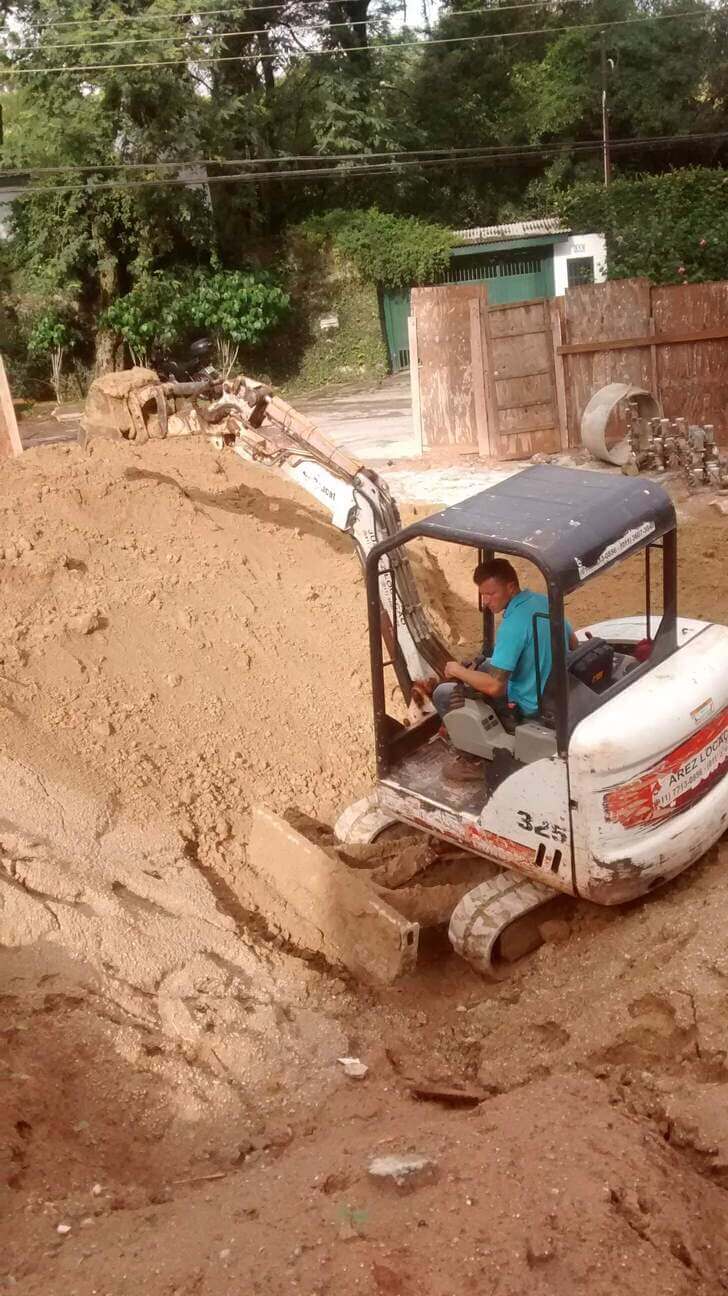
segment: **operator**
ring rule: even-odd
[[[480,697],[488,702],[506,728],[511,731],[520,719],[535,716],[539,709],[533,615],[540,614],[536,629],[542,695],[551,672],[552,658],[548,600],[546,596],[520,587],[518,576],[510,561],[503,558],[494,558],[478,565],[473,574],[483,607],[502,616],[491,658],[487,658],[484,653],[470,666],[449,660],[444,671],[447,682],[437,685],[432,694],[433,705],[443,719],[463,695]],[[461,752],[446,773],[457,779],[482,779],[482,761]],[[577,639],[569,623],[565,622],[566,645],[571,649],[577,647]]]

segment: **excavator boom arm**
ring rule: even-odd
[[[328,440],[317,426],[264,386],[246,379],[236,382],[237,392],[226,392],[218,404],[215,418],[227,410],[226,432],[220,438],[244,458],[276,469],[307,491],[329,512],[334,526],[350,534],[363,565],[373,546],[401,530],[399,511],[386,483],[377,474]],[[422,607],[412,569],[405,551],[396,549],[386,557],[380,576],[380,594],[383,612],[383,633],[401,688],[409,701],[413,681],[441,675],[450,654],[434,631]]]

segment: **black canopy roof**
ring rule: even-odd
[[[567,592],[617,560],[657,539],[675,526],[675,510],[665,489],[648,479],[594,470],[581,470],[545,465],[527,469],[465,500],[408,527],[402,534],[403,540],[423,535],[498,551],[534,561],[546,576]]]

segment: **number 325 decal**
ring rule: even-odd
[[[548,838],[560,843],[565,843],[567,839],[566,831],[559,825],[546,820],[539,820],[535,822],[531,814],[524,810],[518,810],[516,813],[520,829],[534,833],[543,838]]]

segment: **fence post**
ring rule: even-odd
[[[490,438],[490,428],[486,397],[486,378],[483,342],[483,312],[489,308],[479,295],[471,301],[469,310],[470,318],[471,367],[478,447],[479,454],[487,457],[491,455]]]
[[[569,451],[569,436],[566,394],[566,383],[564,358],[559,351],[563,338],[561,312],[558,298],[552,298],[548,303],[551,326],[551,335],[556,396],[559,425],[560,443],[562,451]]]
[[[23,447],[19,433],[11,394],[3,362],[0,355],[0,459],[18,456],[23,453]]]
[[[417,336],[417,324],[415,315],[411,313],[408,317],[408,331],[410,362],[410,385],[411,391],[413,424],[415,435],[419,443],[419,454],[424,455],[424,439],[421,408],[419,360]]]
[[[651,392],[661,407],[662,403],[659,391],[657,348],[655,344],[650,345],[650,384]],[[655,337],[656,327],[652,309],[652,284],[649,290],[649,307],[648,332],[651,337]]]

